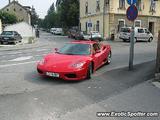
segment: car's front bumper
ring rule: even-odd
[[[40,75],[49,76],[45,74],[47,73],[47,72],[59,74],[59,77],[58,78],[65,80],[71,80],[75,81],[78,80],[82,80],[86,78],[87,73],[87,69],[85,68],[75,70],[71,71],[72,70],[68,71],[61,71],[51,70],[47,70],[43,65],[39,65],[38,63],[37,68],[37,70]]]

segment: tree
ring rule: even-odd
[[[57,0],[56,5],[56,11],[55,8],[54,3],[51,5],[43,21],[43,26],[46,28],[56,27],[69,28],[73,26],[78,26],[79,22],[79,0]]]
[[[36,12],[34,7],[32,5],[31,12],[31,25],[33,26],[38,24],[38,21],[39,17]]]
[[[58,9],[57,10],[59,11],[60,15],[60,19],[63,27],[65,27],[78,26],[79,22],[79,0],[57,0],[57,4],[56,4]]]
[[[17,22],[17,17],[13,14],[6,12],[0,11],[0,19],[1,19],[3,24],[12,24]]]

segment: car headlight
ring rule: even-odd
[[[43,65],[45,63],[45,59],[43,59],[38,63],[41,65]]]
[[[70,65],[72,66],[70,67],[77,68],[82,68],[83,66],[86,62],[78,62]]]

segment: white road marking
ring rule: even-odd
[[[49,49],[39,49],[35,51],[41,52],[39,51],[45,51]]]
[[[43,55],[35,55],[36,57],[41,56]]]
[[[12,64],[0,65],[0,68],[10,67],[15,66],[28,64],[35,63],[39,61],[31,61],[29,62],[20,63]]]
[[[19,57],[15,59],[9,60],[10,61],[22,61],[27,60],[32,58],[34,56],[27,56],[25,57]]]

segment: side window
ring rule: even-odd
[[[149,30],[147,29],[145,29],[145,33],[149,33]]]
[[[144,30],[142,29],[138,29],[138,33],[144,33]]]
[[[16,32],[13,33],[17,36],[19,34]]]

